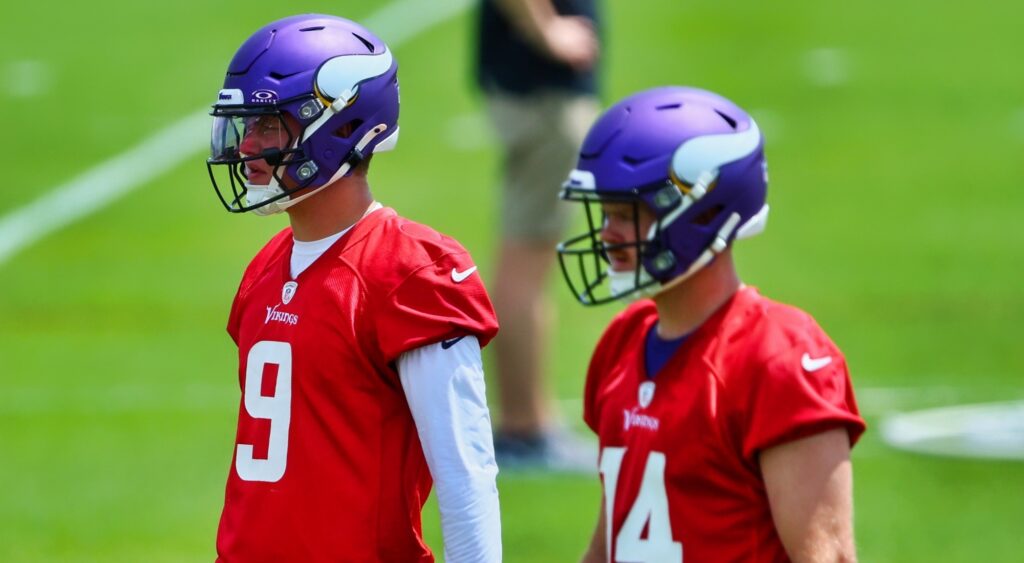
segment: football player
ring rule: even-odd
[[[559,244],[559,257],[570,288],[585,305],[640,298],[614,319],[596,346],[588,371],[584,397],[584,419],[599,438],[603,502],[585,561],[671,562],[850,561],[855,559],[852,525],[852,471],[849,450],[864,431],[843,354],[806,312],[765,298],[738,278],[731,251],[732,241],[760,233],[767,219],[765,141],[754,119],[720,95],[694,88],[663,87],[631,95],[605,112],[587,135],[561,197],[585,205],[590,231]]]
[[[286,211],[290,224],[261,249],[244,273],[229,316],[228,331],[238,347],[241,396],[236,441],[217,538],[218,561],[433,561],[422,537],[420,515],[433,481],[436,486],[447,561],[500,561],[501,555],[499,510],[490,418],[485,399],[480,350],[498,331],[494,311],[470,256],[457,241],[404,218],[373,200],[367,178],[372,156],[394,147],[398,136],[399,94],[395,56],[383,41],[359,24],[329,15],[301,15],[278,20],[256,31],[236,52],[212,112],[214,123],[208,172],[227,211],[269,215]]]

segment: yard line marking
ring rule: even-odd
[[[457,15],[473,4],[475,0],[399,0],[388,5],[361,21],[366,27],[381,37],[390,47],[394,48],[428,29]]]
[[[5,79],[4,89],[7,95],[16,98],[33,98],[46,91],[51,87],[54,81],[54,72],[50,65],[43,61],[28,59],[8,62],[4,67],[3,72]]]
[[[31,203],[5,216],[0,222],[0,265],[19,251],[50,233],[98,210],[144,184],[157,178],[183,162],[198,149],[194,140],[202,137],[201,131],[208,126],[208,117],[205,112],[190,115],[166,128],[127,151],[108,160],[50,191]]]
[[[840,87],[850,81],[851,67],[850,58],[846,51],[836,48],[822,47],[820,48],[812,49],[804,53],[802,62],[805,75],[812,85],[824,88]]]
[[[1013,112],[1009,121],[1011,132],[1018,140],[1024,140],[1024,108],[1020,108]]]
[[[0,266],[26,247],[74,222],[99,210],[179,166],[203,147],[208,139],[203,132],[209,125],[208,107],[204,107],[172,124],[127,150],[87,170],[69,181],[57,186],[30,203],[0,218]],[[365,26],[381,36],[393,50],[428,29],[459,14],[472,4],[474,0],[396,0],[363,20]]]
[[[1024,400],[1004,402],[948,406],[892,415],[883,419],[880,430],[882,440],[892,447],[924,454],[947,456],[1024,461]]]

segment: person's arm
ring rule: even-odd
[[[599,507],[599,517],[588,548],[584,554],[581,563],[605,563],[607,559],[606,534],[606,517],[604,503],[604,498],[602,497],[601,505]]]
[[[397,361],[400,378],[436,489],[445,546],[445,560],[452,563],[467,562],[500,562],[502,557],[498,493],[496,485],[497,466],[494,459],[492,429],[486,397],[479,343],[475,336],[467,336],[445,349],[439,342],[403,353]]]
[[[553,60],[560,62],[578,71],[584,71],[593,67],[599,55],[599,41],[592,22],[587,18],[579,16],[565,16],[558,13],[550,0],[493,0],[496,7],[502,11],[523,38]]]
[[[760,465],[775,526],[787,552],[794,563],[827,563],[856,561],[852,519],[852,471],[849,436],[845,429],[837,428],[768,448],[760,454]]]

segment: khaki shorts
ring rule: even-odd
[[[558,199],[559,191],[569,172],[575,165],[583,139],[599,113],[599,105],[595,97],[568,92],[547,91],[523,96],[487,93],[488,110],[504,150],[502,191],[500,201],[501,209],[502,235],[507,240],[548,243],[559,240],[563,235],[574,213],[575,206]]]

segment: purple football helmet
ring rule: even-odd
[[[358,163],[373,153],[393,149],[398,135],[399,95],[396,60],[384,42],[361,25],[342,18],[315,13],[280,19],[261,28],[244,42],[230,62],[223,86],[211,113],[214,117],[210,157],[207,162],[211,180],[224,207],[231,212],[253,211],[261,216],[279,212],[352,172]],[[258,129],[278,131],[280,142],[272,146],[263,145],[254,155],[246,153],[246,137]],[[252,169],[258,166],[268,171],[251,181]],[[299,197],[290,197],[299,190],[308,190]]]
[[[581,303],[589,305],[653,294],[694,274],[727,248],[734,239],[752,236],[763,230],[769,209],[766,203],[767,173],[763,136],[751,116],[730,101],[712,92],[688,87],[660,87],[631,95],[608,109],[591,128],[581,148],[577,165],[562,188],[561,198],[584,203],[590,231],[558,244],[559,260],[568,285]],[[639,205],[645,205],[656,217],[648,233],[635,232],[635,242],[614,246],[603,242],[600,235],[604,220],[598,205],[602,202],[632,203],[634,223],[638,225]],[[635,247],[638,258],[635,272],[620,272],[610,269],[605,250]],[[600,288],[607,279],[608,288]]]

